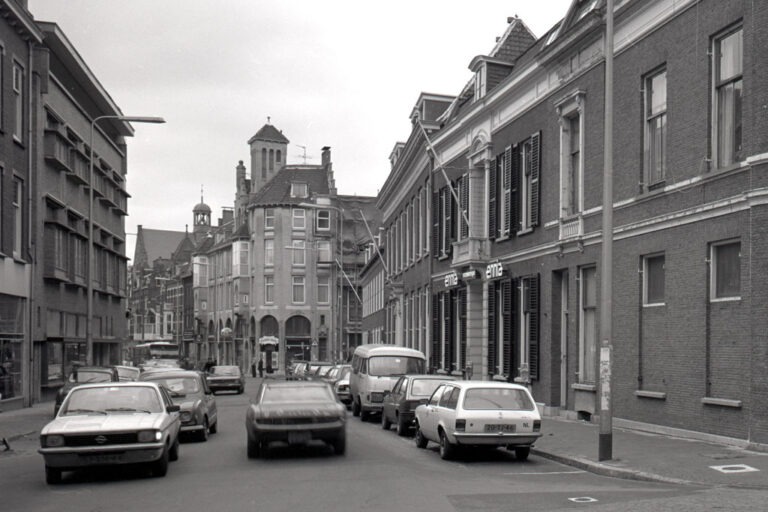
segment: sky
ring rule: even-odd
[[[57,23],[126,116],[164,116],[166,124],[134,124],[135,136],[128,139],[128,185],[127,255],[133,259],[137,227],[182,231],[192,224],[192,210],[201,198],[201,186],[215,224],[222,207],[234,205],[235,168],[241,159],[250,173],[248,141],[268,120],[290,140],[287,163],[302,163],[305,145],[308,163],[320,164],[321,148],[330,145],[338,193],[349,195],[377,195],[390,170],[388,157],[396,142],[406,140],[411,130],[409,115],[421,92],[457,95],[472,75],[467,66],[475,55],[488,55],[506,28],[508,17],[518,15],[538,39],[565,15],[571,0],[483,0],[472,2],[449,0],[278,0],[29,0],[29,10],[37,20]]]

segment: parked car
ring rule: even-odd
[[[455,380],[455,378],[447,375],[430,375],[420,374],[418,375],[404,375],[396,382],[391,392],[385,392],[382,408],[382,429],[390,430],[392,424],[396,425],[397,435],[404,436],[412,429],[415,418],[414,412],[417,406],[427,403],[429,398],[442,382]]]
[[[101,367],[83,366],[81,367],[75,367],[63,385],[56,394],[53,414],[56,416],[67,394],[76,386],[88,383],[115,382],[119,382],[119,375],[117,371],[114,367]]]
[[[177,460],[179,453],[178,435],[180,426],[179,406],[173,404],[169,395],[159,384],[147,382],[110,382],[95,384],[87,384],[76,387],[67,396],[56,418],[42,428],[40,439],[41,447],[39,451],[44,457],[47,484],[60,483],[63,471],[74,470],[84,467],[143,463],[148,464],[155,476],[164,476],[167,472],[169,461]]]
[[[324,382],[290,382],[269,380],[262,383],[246,414],[247,454],[249,458],[259,457],[271,442],[285,442],[291,445],[302,445],[314,440],[321,440],[332,446],[336,454],[344,454],[346,445],[346,408],[338,402],[330,386]]]
[[[297,362],[291,373],[288,378],[288,380],[302,380],[307,369],[309,362]]]
[[[416,428],[415,441],[418,448],[425,448],[430,440],[440,444],[440,454],[443,459],[451,459],[455,453],[458,445],[491,445],[504,446],[515,452],[516,458],[522,461],[526,460],[534,443],[541,435],[541,419],[534,400],[527,388],[516,384],[488,381],[457,381],[440,384],[427,403],[416,408]]]
[[[352,402],[349,387],[349,382],[351,371],[351,365],[341,365],[331,370],[326,378],[327,382],[332,386],[336,395],[339,400],[346,405],[350,405]]]
[[[214,393],[218,391],[227,390],[234,390],[239,394],[244,393],[245,383],[245,379],[238,366],[224,366],[220,365],[212,367],[206,377],[210,388]]]
[[[425,374],[425,364],[426,358],[422,352],[414,349],[390,345],[374,344],[367,344],[356,347],[352,361],[352,373],[350,379],[350,390],[352,398],[352,411],[354,416],[360,416],[361,420],[365,420],[370,413],[380,413],[385,391],[389,391],[401,375],[408,374]]]
[[[209,434],[217,433],[217,408],[215,398],[203,373],[195,371],[179,370],[164,372],[152,372],[144,373],[139,380],[143,381],[154,382],[163,386],[168,390],[173,403],[180,406],[181,432],[195,435],[199,441],[207,441]]]
[[[334,363],[328,362],[321,362],[318,361],[314,362],[310,362],[304,375],[305,380],[323,380],[323,379],[331,369],[335,366]]]
[[[120,383],[121,382],[137,381],[142,371],[139,368],[130,366],[115,366],[116,371],[117,370]]]

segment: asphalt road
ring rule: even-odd
[[[645,511],[758,510],[765,505],[766,492],[734,489],[707,489],[660,485],[601,477],[531,455],[527,462],[516,461],[513,455],[501,450],[466,454],[456,461],[441,461],[434,443],[426,450],[416,449],[412,441],[381,429],[379,423],[364,423],[349,415],[347,455],[336,456],[324,445],[311,445],[304,448],[272,447],[264,459],[250,460],[246,458],[244,420],[250,387],[245,395],[217,395],[220,413],[219,433],[212,435],[207,443],[183,442],[179,460],[171,464],[167,477],[154,478],[141,468],[124,468],[66,473],[62,485],[45,485],[42,457],[36,453],[37,437],[17,440],[11,454],[0,454],[0,511],[178,511],[218,510],[223,511],[355,511],[359,510],[386,511],[531,511],[546,510]]]

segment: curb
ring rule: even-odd
[[[532,448],[531,453],[551,460],[599,475],[630,480],[668,484],[692,486],[707,486],[705,484],[687,480],[668,477],[652,473],[629,469],[619,468],[575,456],[565,456],[556,454],[536,448]]]
[[[40,432],[38,430],[34,430],[32,431],[16,434],[14,434],[10,436],[6,436],[6,439],[10,442],[20,439],[27,436],[35,434]]]

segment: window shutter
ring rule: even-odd
[[[451,189],[456,184],[451,184],[444,187],[447,217],[446,222],[447,222],[446,239],[446,254],[449,255],[452,253],[452,243],[456,238],[456,232],[457,224],[456,220],[458,215],[458,207]]]
[[[440,254],[440,218],[442,214],[440,210],[439,192],[432,192],[432,199],[432,239],[431,241],[433,257],[437,258]]]
[[[465,287],[464,289],[459,290],[459,301],[460,323],[459,327],[460,345],[460,351],[458,361],[458,370],[463,370],[466,366],[467,329],[467,291]]]
[[[530,202],[531,206],[530,211],[530,226],[534,227],[539,225],[540,213],[540,171],[541,149],[541,132],[539,131],[531,136],[531,193]]]
[[[497,307],[496,300],[496,282],[488,282],[488,357],[487,362],[489,379],[496,372],[497,364],[497,353],[496,349],[497,345],[497,331],[498,333],[496,311]]]
[[[460,179],[460,198],[461,202],[460,209],[461,215],[460,219],[461,233],[461,238],[466,239],[469,234],[469,226],[464,217],[469,218],[469,174],[465,174]]]
[[[439,369],[440,353],[440,333],[439,294],[434,294],[432,297],[432,341],[431,364],[433,370]]]
[[[454,360],[455,352],[453,335],[454,331],[453,326],[453,315],[455,300],[455,291],[451,291],[443,294],[443,318],[445,333],[443,351],[446,357],[443,358],[444,369],[450,372],[454,368],[452,368]]]
[[[504,376],[511,377],[512,358],[511,349],[512,349],[513,323],[514,312],[513,305],[513,280],[504,280],[502,284],[503,310],[504,331],[503,336],[503,358],[502,367]]]
[[[538,274],[527,279],[529,284],[526,309],[529,313],[528,337],[529,353],[529,370],[531,379],[538,379],[539,375],[539,301],[540,275]]]
[[[497,163],[496,158],[493,158],[490,163],[488,176],[489,182],[489,193],[488,228],[488,238],[493,241],[496,238],[497,226],[497,202],[496,198],[497,186]]]
[[[510,227],[512,220],[511,198],[512,176],[512,170],[511,166],[512,162],[512,147],[510,146],[506,148],[505,153],[503,175],[503,192],[505,197],[504,206],[504,212],[503,212],[505,221],[504,226],[504,231],[503,235],[509,235],[512,231]]]
[[[513,234],[520,230],[521,208],[520,194],[521,172],[521,153],[519,145],[515,145],[512,150],[511,163],[510,205],[510,233]]]

